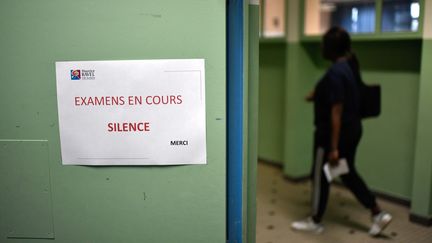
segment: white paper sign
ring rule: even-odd
[[[183,60],[153,60],[56,62],[57,93],[62,159],[62,164],[97,165],[164,165],[187,164],[206,164],[205,67],[204,59],[187,59]]]

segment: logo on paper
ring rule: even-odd
[[[71,70],[71,80],[95,80],[95,70],[91,70],[81,69],[82,70],[76,69],[78,70]]]
[[[71,80],[81,80],[81,71],[79,70],[71,70]]]

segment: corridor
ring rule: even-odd
[[[379,198],[378,199],[383,208],[394,216],[393,222],[387,227],[379,238],[372,238],[367,234],[370,223],[370,218],[368,213],[343,186],[332,185],[327,212],[323,220],[325,231],[319,235],[293,231],[290,227],[292,221],[300,219],[308,215],[310,204],[310,182],[291,182],[285,179],[280,168],[271,164],[260,162],[258,166],[257,209],[257,243],[354,243],[376,243],[380,242],[403,243],[432,243],[432,228],[411,223],[408,218],[409,212],[408,208]]]

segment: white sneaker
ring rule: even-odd
[[[314,233],[319,234],[323,232],[324,228],[321,224],[317,223],[315,223],[311,217],[309,217],[305,219],[300,221],[296,221],[291,224],[291,228],[295,230],[302,231],[310,232]]]
[[[369,234],[372,236],[377,236],[388,226],[392,219],[392,215],[386,212],[382,211],[382,212],[372,218],[373,223],[369,231]]]

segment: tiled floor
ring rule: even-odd
[[[258,166],[257,209],[257,243],[313,243],[317,242],[324,243],[373,243],[377,242],[418,243],[432,243],[432,227],[426,227],[411,223],[408,219],[409,212],[408,208],[379,199],[380,206],[392,214],[395,218],[379,238],[371,238],[367,233],[370,223],[369,212],[361,206],[346,188],[338,186],[332,186],[329,202],[323,221],[326,230],[319,235],[297,232],[290,229],[290,225],[292,221],[304,218],[310,212],[310,182],[293,183],[284,179],[280,168],[260,162]]]

